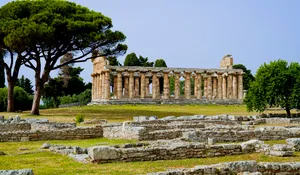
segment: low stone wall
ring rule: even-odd
[[[0,123],[0,133],[2,132],[6,132],[21,131],[27,131],[31,129],[31,125],[28,123],[11,123],[13,124],[9,123]]]
[[[29,169],[26,169],[22,170],[0,170],[0,175],[34,175],[33,171]]]
[[[31,129],[34,130],[44,131],[49,130],[55,130],[75,128],[76,127],[76,123],[62,123],[51,122],[47,123],[32,123],[31,125]]]
[[[242,175],[241,172],[245,175],[249,175],[249,173],[254,173],[256,175],[263,175],[261,174],[268,175],[282,174],[291,175],[299,175],[300,169],[300,163],[298,162],[277,163],[269,162],[271,163],[266,162],[262,162],[258,163],[255,161],[240,161],[238,162],[229,162],[217,164],[209,165],[205,165],[197,166],[193,168],[177,169],[169,170],[164,172],[152,173],[148,173],[148,175],[184,175],[188,174],[191,175],[218,174],[224,174],[238,175],[236,174]]]
[[[262,127],[254,130],[236,131],[192,131],[183,133],[183,138],[184,138],[190,141],[207,142],[208,138],[212,138],[217,142],[238,142],[245,141],[253,139],[264,140],[280,140],[290,138],[300,137],[300,128],[295,128],[273,127]]]
[[[286,113],[269,113],[267,114],[262,114],[261,116],[265,118],[287,118],[287,117]],[[300,113],[299,112],[297,113],[291,113],[291,116],[289,117],[294,118],[298,118],[300,117]]]
[[[106,125],[102,126],[103,128],[103,137],[110,138],[115,138],[130,139],[134,139],[139,140],[140,134],[140,133],[144,131],[144,128],[142,127],[129,127],[125,121],[123,124],[118,124]]]
[[[0,133],[0,142],[10,142],[31,141],[52,140],[66,140],[85,139],[103,137],[103,130],[101,126],[97,126],[95,127],[82,127],[70,129],[55,130],[43,131],[37,131],[39,130],[33,131],[24,131],[10,132],[6,132]]]
[[[167,160],[177,159],[194,158],[200,158],[220,156],[235,155],[252,152],[256,149],[249,150],[247,147],[246,153],[240,144],[234,144],[212,145],[206,145],[202,143],[197,143],[183,142],[179,140],[177,141],[171,140],[173,141],[158,141],[153,143],[149,146],[133,147],[126,146],[121,148],[120,147],[106,146],[97,146],[88,148],[88,154],[92,162],[100,163],[115,162],[120,161],[124,162],[139,161]]]
[[[267,124],[300,124],[300,118],[265,118],[266,125]]]

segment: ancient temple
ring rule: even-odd
[[[119,66],[110,66],[108,60],[104,57],[98,57],[92,60],[93,64],[92,83],[92,103],[109,103],[113,104],[124,103],[231,103],[241,103],[243,98],[243,71],[240,69],[232,69],[233,59],[230,55],[226,55],[221,61],[219,69],[187,68],[151,67]],[[179,82],[184,79],[184,84]]]

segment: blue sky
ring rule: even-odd
[[[300,23],[299,19],[300,13],[300,1],[296,0],[195,0],[190,0],[186,1],[178,0],[105,0],[74,0],[72,1],[104,14],[112,19],[115,30],[120,30],[127,36],[126,43],[129,46],[128,53],[134,52],[139,55],[146,57],[153,61],[158,58],[162,58],[166,60],[168,67],[218,68],[221,58],[226,54],[232,54],[235,64],[239,63],[243,64],[254,72],[263,63],[280,58],[289,61],[300,61]],[[86,82],[91,81],[92,65],[90,61],[85,63],[77,64],[85,69],[82,76]],[[28,69],[23,68],[20,73],[33,80],[33,71]],[[10,0],[0,0],[0,7]],[[119,59],[122,63],[125,57],[119,57]],[[57,76],[56,71],[50,76]]]

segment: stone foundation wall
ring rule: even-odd
[[[88,154],[92,161],[93,162],[99,163],[116,162],[120,161],[124,162],[141,161],[166,160],[178,159],[195,158],[200,158],[220,156],[243,154],[242,146],[238,144],[211,145],[209,146],[202,143],[193,143],[183,142],[177,141],[177,143],[166,143],[155,145],[148,147],[144,146],[138,147],[128,147],[118,148],[110,146],[99,146],[88,148]]]
[[[187,174],[191,175],[218,174],[225,174],[238,175],[236,174],[242,175],[241,172],[245,175],[252,173],[256,175],[263,175],[261,174],[268,175],[282,174],[289,175],[299,175],[300,169],[300,163],[298,162],[275,163],[271,162],[270,163],[266,162],[262,162],[258,163],[255,161],[240,161],[238,162],[229,162],[217,164],[209,165],[205,165],[197,166],[193,168],[177,169],[169,170],[164,172],[152,173],[148,173],[148,175],[182,175]]]
[[[97,126],[95,127],[87,127],[68,129],[56,130],[42,131],[42,132],[37,130],[35,131],[24,131],[10,132],[6,132],[0,133],[0,142],[10,142],[31,141],[52,140],[66,140],[85,139],[103,137],[103,131],[101,126]]]
[[[300,124],[300,118],[265,118],[266,124]]]
[[[34,130],[44,131],[49,130],[55,130],[75,128],[76,127],[76,123],[62,123],[51,122],[47,123],[32,123],[31,125],[31,129]]]
[[[264,140],[280,140],[290,138],[300,137],[300,128],[295,128],[273,127],[261,127],[263,128],[258,128],[254,130],[242,131],[220,131],[222,132],[214,131],[195,131],[187,132],[183,133],[183,138],[184,138],[190,141],[207,142],[208,138],[212,138],[217,142],[238,142],[245,141],[253,139]]]
[[[12,123],[14,124],[6,123],[1,123],[0,126],[0,133],[3,132],[7,132],[22,131],[27,131],[31,129],[31,125],[28,123]]]

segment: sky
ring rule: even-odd
[[[293,61],[300,62],[300,22],[299,18],[300,14],[300,1],[296,0],[190,0],[183,1],[179,0],[105,0],[72,0],[73,2],[89,8],[111,18],[114,26],[112,30],[118,30],[124,33],[127,37],[125,42],[128,46],[127,54],[133,52],[144,57],[148,57],[152,61],[162,57],[169,67],[200,68],[218,68],[220,62],[224,55],[231,54],[234,59],[234,64],[243,64],[254,73],[260,65],[281,58],[289,62]],[[84,69],[81,75],[86,83],[91,81],[92,63],[88,61],[85,63],[76,64]],[[20,74],[33,80],[33,70],[22,68]],[[0,7],[10,1],[11,0],[0,0]],[[122,64],[125,56],[117,57]],[[57,76],[57,72],[52,72],[51,77]]]

